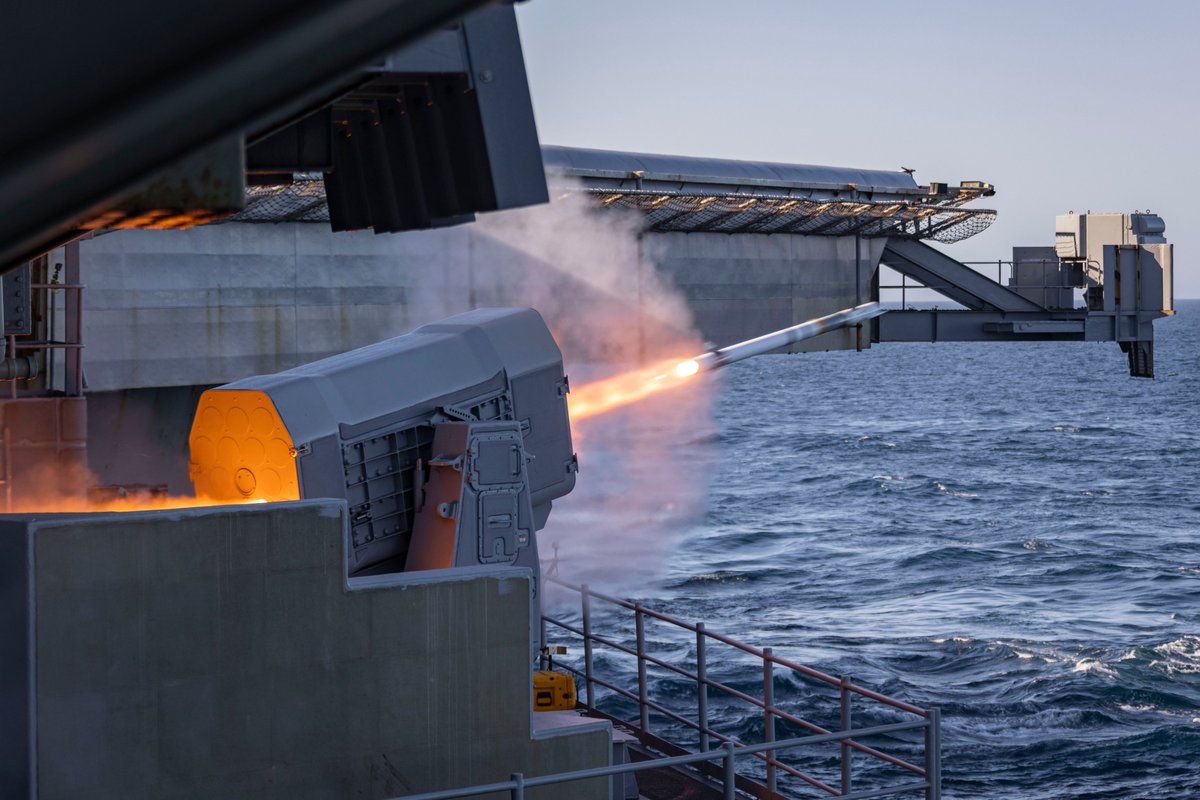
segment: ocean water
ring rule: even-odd
[[[714,396],[714,424],[655,447],[671,451],[665,462],[706,485],[706,495],[688,497],[681,534],[669,539],[655,575],[621,591],[624,596],[725,633],[921,706],[942,709],[945,798],[1200,798],[1200,301],[1183,301],[1177,317],[1157,323],[1156,380],[1130,379],[1116,344],[967,344],[885,345],[866,351],[757,358],[726,369]],[[587,433],[580,482],[588,481],[587,457],[606,465],[663,429],[662,421],[629,419],[611,437]],[[776,701],[793,713],[830,723],[827,698],[797,676],[782,673],[775,681]],[[757,741],[763,726],[757,714],[713,699],[714,726],[745,741]],[[735,653],[709,656],[715,675],[749,693],[762,685],[760,667]],[[651,694],[686,709],[695,689],[684,681],[651,669]],[[654,628],[647,639],[683,663],[693,657],[689,636]],[[600,654],[598,663],[632,686],[637,678],[630,661]],[[806,763],[826,776],[836,775],[836,761],[826,754]],[[661,460],[636,482],[668,481]],[[686,740],[695,736],[656,716],[658,727]],[[913,755],[912,740],[897,736],[892,750]],[[628,710],[628,704],[610,695],[604,702],[613,710]]]

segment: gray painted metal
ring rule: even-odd
[[[812,338],[827,332],[862,323],[884,314],[887,310],[876,301],[848,309],[843,310],[749,340],[718,349],[695,358],[699,371],[711,371],[745,359],[779,350],[801,341]]]
[[[1173,245],[1166,241],[1164,220],[1153,214],[1061,214],[1056,220],[1055,247],[1014,247],[1009,288],[992,279],[917,241],[890,239],[880,261],[967,307],[970,311],[906,310],[891,313],[877,327],[877,341],[1000,340],[1038,339],[1118,342],[1128,358],[1131,377],[1153,377],[1153,320],[1173,314]],[[1074,308],[1075,289],[1083,288],[1086,307]]]
[[[926,800],[941,800],[941,708],[933,707],[928,710],[928,725],[925,730],[925,736],[927,780]]]
[[[969,181],[955,187],[941,182],[921,187],[905,172],[725,160],[542,146],[548,179],[557,190],[573,191],[582,186],[601,208],[634,209],[642,213],[648,231],[796,234],[830,236],[852,235],[881,236],[899,235],[956,242],[984,230],[995,220],[995,210],[962,207],[966,202],[995,193],[989,184]]]
[[[466,55],[460,27],[438,29],[399,50],[393,51],[377,62],[366,67],[366,72],[383,73],[470,74],[471,70]]]
[[[342,427],[352,431],[369,430],[379,419],[402,410],[438,406],[437,401],[465,388],[489,384],[503,371],[510,380],[561,364],[561,355],[539,314],[531,309],[479,309],[420,327],[407,334],[275,374],[247,378],[219,387],[226,390],[258,390],[270,395],[298,446],[338,434]]]
[[[906,172],[725,160],[542,146],[549,180],[557,190],[577,190],[581,185],[601,208],[635,209],[643,214],[647,231],[795,234],[829,236],[904,236],[950,242],[967,238],[987,228],[995,220],[995,210],[963,207],[967,202],[995,193],[990,184],[970,180],[954,186],[941,182],[920,186]]]
[[[1055,246],[1058,257],[1068,260],[1080,260],[1098,262],[1103,245],[1156,244],[1165,244],[1165,221],[1157,215],[1146,213],[1088,213],[1082,214],[1070,213],[1056,217]]]
[[[1089,260],[1089,281],[1094,283],[1098,277],[1099,287],[1103,289],[1102,309],[1106,311],[1138,312],[1150,314],[1157,317],[1173,314],[1173,244],[1105,244],[1100,249],[1099,270],[1094,270]]]
[[[881,262],[975,311],[1030,312],[1045,311],[1040,305],[922,242],[909,239],[891,238],[883,251]]]
[[[406,572],[483,565],[506,565],[527,568],[533,576],[532,586],[533,610],[540,608],[540,570],[526,454],[522,439],[522,423],[514,420],[501,422],[448,422],[435,426],[428,477],[420,491],[421,501],[413,522],[412,537],[404,567]],[[541,650],[541,625],[532,627],[534,652]]]
[[[37,356],[31,355],[12,357],[0,358],[0,380],[6,380],[21,379],[26,380],[36,377],[39,371]]]
[[[1083,285],[1077,270],[1060,260],[1053,246],[1035,247],[1014,246],[1012,250],[1012,267],[1008,287],[1035,303],[1049,310],[1066,311],[1073,310],[1075,303],[1074,288]]]
[[[370,228],[379,233],[453,225],[471,221],[475,213],[547,202],[548,197],[521,46],[512,5],[500,4],[471,14],[451,30],[437,31],[425,46],[391,55],[374,76],[332,106],[332,169],[324,170],[325,197],[304,197],[300,209],[286,210],[297,191],[290,180],[276,180],[274,186],[251,188],[252,202],[260,205],[265,197],[278,214],[311,219],[317,209],[308,207],[322,199],[334,231]],[[283,169],[288,179],[305,168]],[[258,218],[256,213],[234,216],[235,220]]]
[[[31,335],[33,325],[31,279],[31,265],[27,263],[0,276],[0,293],[3,297],[0,301],[0,331],[6,335]]]
[[[517,421],[523,436],[523,449],[534,458],[528,466],[528,487],[536,529],[544,526],[552,501],[573,490],[576,466],[566,408],[567,383],[563,373],[561,353],[540,315],[532,309],[479,309],[420,327],[408,334],[276,374],[247,378],[216,389],[259,391],[270,397],[295,446],[302,497],[346,497],[351,505],[353,548],[351,573],[369,570],[399,571],[407,552],[415,507],[422,481],[417,467],[438,455],[430,449],[434,423],[453,421]]]
[[[495,8],[483,9],[463,20],[463,33],[467,46],[468,74],[474,85],[483,132],[488,167],[494,189],[495,210],[546,202],[548,198],[541,153],[514,7],[506,4]]]
[[[983,312],[949,309],[908,310],[890,310],[878,323],[878,342],[997,341],[1060,340],[1065,341],[1118,341],[1137,337],[1137,321],[1119,319],[1118,315],[1079,311],[1074,313],[1050,312],[1026,313]]]
[[[878,170],[635,153],[548,145],[542,145],[543,160],[548,170],[588,179],[586,185],[608,188],[614,186],[645,188],[654,183],[710,185],[724,191],[762,189],[809,189],[869,192],[902,195],[928,195],[928,189],[920,187],[911,175],[901,171]]]
[[[798,176],[858,178],[860,170],[685,158],[703,172],[725,171],[725,175],[656,173],[633,169],[643,158],[672,160],[676,158],[545,146],[541,149],[549,180],[556,183],[556,191],[577,192],[582,188],[601,209],[634,209],[643,214],[646,231],[790,234],[829,236],[860,235],[877,237],[897,235],[948,242],[958,241],[983,231],[995,220],[995,210],[963,207],[965,203],[992,193],[990,187],[934,185],[909,189],[790,179]],[[530,158],[525,139],[513,132],[533,119],[521,111],[528,106],[524,84],[518,80],[511,88],[513,96],[493,105],[483,120],[486,129],[495,122],[496,133],[484,137],[498,191],[504,185],[522,194],[501,197],[511,206],[546,198],[541,185],[541,166]],[[338,213],[331,216],[325,188],[318,179],[300,177],[286,185],[253,186],[248,189],[247,209],[223,220],[234,222],[340,221]],[[631,169],[621,170],[564,168],[559,165],[577,154],[602,153]],[[476,82],[481,111],[488,111],[488,100],[506,83],[495,77],[492,83]],[[334,211],[338,211],[347,194],[329,180],[338,173],[325,177]],[[508,72],[523,72],[519,51],[510,55]],[[782,173],[786,178],[758,177],[763,169]],[[487,42],[508,41],[500,34],[483,39]],[[494,173],[498,166],[508,164],[505,174]],[[362,94],[373,103],[368,86]],[[503,156],[491,151],[504,148]]]
[[[416,326],[478,306],[544,306],[548,292],[572,300],[540,308],[553,330],[567,333],[561,344],[568,364],[584,360],[575,317],[581,307],[596,315],[609,308],[632,324],[605,334],[624,353],[639,354],[643,336],[649,360],[679,354],[659,347],[662,319],[672,312],[654,303],[639,305],[636,287],[664,283],[675,286],[701,339],[723,346],[857,304],[856,283],[867,292],[884,240],[863,240],[858,260],[853,237],[644,233],[645,259],[628,258],[626,277],[614,297],[559,265],[590,263],[595,221],[591,215],[567,215],[556,234],[565,249],[554,260],[530,252],[512,235],[505,211],[468,226],[383,236],[366,232],[333,234],[323,225],[303,224],[202,226],[186,231],[119,231],[80,243],[86,298],[87,379],[91,391],[222,384],[253,375],[272,373],[398,335]],[[853,328],[798,343],[793,350],[842,349],[856,345]],[[191,416],[161,423],[165,429],[188,426]]]
[[[59,4],[9,4],[5,12],[4,68],[0,70],[0,94],[28,123],[6,126],[0,137],[0,269],[16,265],[70,237],[81,220],[95,216],[158,169],[222,137],[256,129],[270,129],[344,88],[345,75],[369,61],[482,3],[478,0],[345,0],[296,4],[282,0],[254,3],[225,0],[207,5],[201,15],[191,6],[129,0],[102,4],[74,3],[67,14]],[[45,41],[56,41],[57,58],[43,58]]]

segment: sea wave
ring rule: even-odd
[[[1200,352],[1200,303],[1190,303],[1176,317],[1156,325],[1156,367],[1168,380],[1129,380],[1115,346],[945,344],[748,360],[730,367],[716,417],[720,433],[694,443],[717,450],[702,520],[681,534],[660,568],[661,581],[639,587],[639,601],[876,688],[920,705],[941,707],[944,721],[944,797],[1037,800],[1116,798],[1200,798],[1200,545],[1200,497],[1194,465],[1200,446],[1200,378],[1194,353]],[[751,742],[762,733],[762,713],[712,700],[721,730]],[[761,692],[761,663],[732,657],[709,665],[746,693]],[[781,674],[776,687],[789,709],[817,708],[818,695],[802,681]],[[695,636],[685,632],[658,635],[686,661]],[[592,522],[640,533],[634,514],[606,521],[601,513]],[[613,660],[619,684],[636,685],[636,664]],[[683,704],[695,693],[683,682],[661,688]],[[692,475],[694,453],[685,449],[674,464],[679,475]],[[613,469],[628,469],[628,455],[614,451]]]

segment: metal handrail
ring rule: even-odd
[[[702,632],[708,638],[718,641],[759,658],[767,657],[774,663],[835,687],[842,687],[842,679],[787,659],[771,654],[769,649],[758,648],[727,636],[707,629],[703,623],[694,624],[667,614],[653,610],[632,602],[609,596],[583,585],[576,585],[554,577],[545,577],[546,581],[633,611],[639,611],[644,615],[693,632]],[[903,711],[923,716],[927,713],[925,709],[883,695],[861,686],[851,683],[846,686],[851,691]],[[592,633],[593,640],[600,639]],[[631,655],[638,655],[631,651]]]
[[[1046,279],[1048,267],[1060,267],[1062,259],[1054,258],[1035,259],[971,261],[958,262],[984,275],[984,267],[996,266],[995,282],[1012,290],[1036,290],[1041,292],[1042,306],[1049,306],[1047,302],[1052,292],[1073,291],[1084,287],[1071,283],[1049,283]],[[957,288],[920,283],[914,279],[910,282],[908,276],[896,269],[901,278],[900,284],[878,284],[877,290],[900,290],[902,310],[907,310],[907,291],[925,289],[945,294],[947,289]],[[1043,278],[1042,283],[1016,283],[1014,273],[1016,264],[1040,264]],[[1096,270],[1100,265],[1094,260],[1082,261],[1087,269]],[[1003,278],[1005,266],[1009,268],[1009,283],[1005,284]]]
[[[609,777],[646,770],[721,761],[723,769],[722,794],[726,800],[736,799],[735,760],[743,756],[770,753],[821,743],[843,741],[851,734],[848,730],[737,747],[729,740],[721,748],[698,753],[656,758],[644,761],[531,777],[515,771],[509,780],[460,788],[400,796],[390,800],[451,800],[507,790],[513,800],[523,800],[525,789],[590,779]],[[885,788],[839,794],[843,800],[864,800],[907,792],[924,790],[928,793],[932,786],[930,779]],[[926,720],[888,724],[858,729],[853,732],[861,737],[925,728],[938,719],[937,709],[929,709],[930,717]]]
[[[706,741],[709,736],[724,743],[735,743],[733,738],[693,722],[689,719],[653,701],[647,700],[646,705],[651,709],[679,723],[697,730]],[[839,794],[836,790],[826,784],[787,765],[775,762],[775,766],[804,781],[831,794]],[[610,690],[619,695],[635,702],[639,702],[639,696],[625,689],[599,678],[593,678],[593,682]],[[848,741],[847,746],[856,747],[869,754],[877,754],[886,761],[894,758],[858,743]],[[818,736],[831,732],[807,722],[799,721]],[[581,677],[583,672],[568,665],[560,664],[559,668]],[[761,706],[756,700],[735,690],[728,690],[740,699],[750,700]],[[768,756],[756,752],[756,756],[765,761]],[[701,752],[709,751],[706,743]],[[723,686],[717,683],[710,683],[711,686]],[[861,731],[851,731],[857,734]]]
[[[841,789],[836,789],[819,780],[777,760],[771,747],[754,751],[767,764],[766,785],[756,783],[772,797],[776,792],[776,769],[839,797],[860,796],[852,793],[852,754],[854,750],[922,777],[927,798],[940,798],[940,718],[937,709],[923,709],[858,685],[845,676],[837,677],[775,655],[770,648],[758,648],[707,629],[702,622],[694,624],[631,602],[550,576],[545,579],[580,594],[583,624],[575,625],[544,614],[543,625],[552,625],[583,639],[584,663],[581,668],[559,663],[559,667],[583,679],[586,708],[595,710],[595,686],[599,686],[638,705],[638,721],[620,720],[645,743],[654,738],[649,729],[649,715],[652,711],[699,733],[700,753],[707,752],[710,737],[729,745],[733,740],[709,728],[707,707],[708,691],[713,689],[762,711],[766,744],[772,743],[776,718],[795,724],[819,737],[835,735],[841,752]],[[912,726],[925,730],[925,768],[854,740],[866,730],[851,727],[850,699],[854,694],[919,718]],[[773,699],[774,669],[776,665],[836,688],[839,694],[839,731],[834,732],[776,707]],[[707,676],[705,644],[709,638],[763,660],[763,700]],[[655,619],[696,634],[696,668],[695,672],[645,652],[645,619]],[[696,722],[648,697],[647,664],[696,683]],[[632,647],[592,632],[591,600],[598,600],[634,613],[636,645]],[[637,659],[638,684],[636,693],[595,675],[593,645],[600,645]],[[897,788],[871,797],[901,791]]]

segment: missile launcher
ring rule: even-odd
[[[576,469],[566,405],[568,386],[559,349],[540,315],[532,309],[479,309],[415,329],[412,333],[272,375],[250,377],[203,393],[190,432],[190,474],[199,496],[221,502],[270,501],[319,497],[345,498],[351,511],[348,575],[357,576],[416,569],[503,563],[538,569],[534,532],[545,525],[553,501],[574,487]]]

